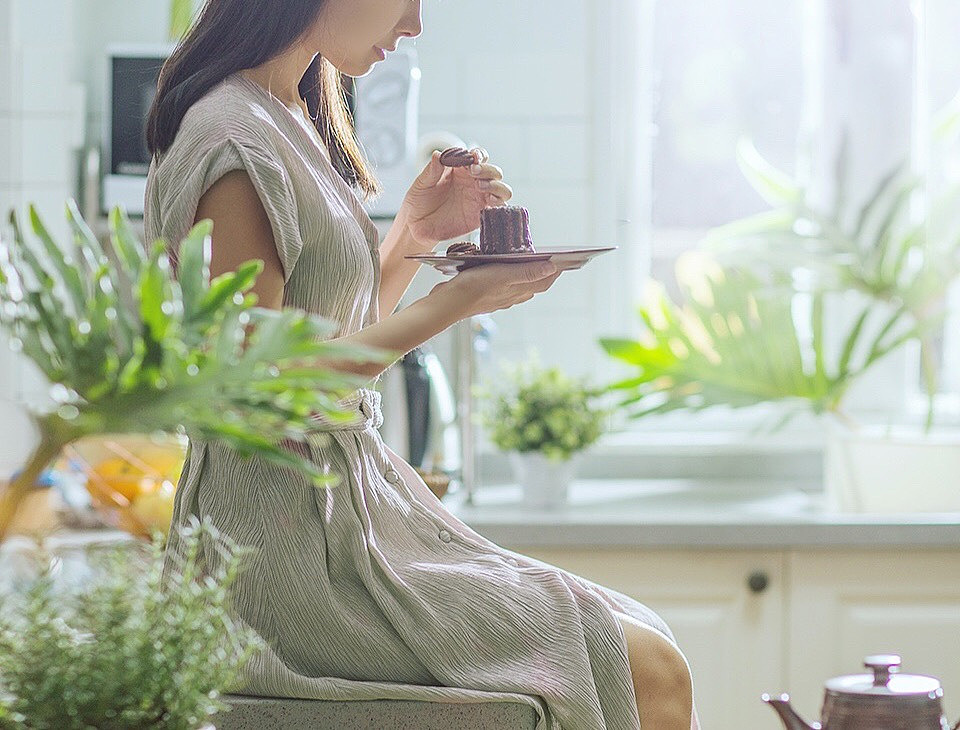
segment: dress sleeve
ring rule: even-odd
[[[243,170],[248,174],[269,219],[278,256],[283,269],[284,281],[289,279],[303,247],[296,204],[288,174],[279,160],[268,152],[228,137],[206,151],[196,165],[180,179],[182,184],[167,208],[165,229],[185,234],[192,226],[200,198],[224,175],[234,170]],[[177,241],[171,240],[175,260]]]

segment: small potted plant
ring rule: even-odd
[[[549,508],[564,504],[581,453],[602,435],[608,411],[597,404],[598,392],[587,385],[586,380],[572,378],[556,367],[542,367],[534,360],[504,368],[504,376],[499,386],[477,389],[486,407],[480,411],[480,422],[487,432],[492,443],[508,454],[517,479],[522,488],[524,503],[532,507]]]

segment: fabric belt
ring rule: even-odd
[[[377,429],[383,424],[383,416],[381,407],[382,397],[380,392],[364,388],[356,391],[352,394],[337,401],[339,408],[347,414],[342,418],[330,418],[322,414],[316,414],[310,417],[311,431],[320,432],[351,431],[362,431],[370,428]]]

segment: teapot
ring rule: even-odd
[[[938,679],[929,676],[900,674],[901,657],[896,655],[867,656],[863,665],[872,670],[872,674],[860,674],[837,677],[826,681],[821,723],[807,724],[790,705],[789,696],[784,693],[775,698],[765,694],[760,698],[777,712],[787,730],[951,730],[941,708],[942,689]],[[960,728],[960,721],[952,729]]]

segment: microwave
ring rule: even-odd
[[[416,175],[419,110],[419,85],[420,75],[415,48],[399,48],[364,76],[356,79],[342,75],[343,87],[355,125],[358,142],[383,185],[384,193],[365,205],[371,217],[390,218],[395,216],[406,192]],[[175,48],[173,44],[111,45],[107,50],[107,71],[102,149],[104,163],[101,190],[101,208],[104,213],[119,204],[130,216],[142,216],[147,174],[150,166],[150,156],[145,139],[147,117],[154,98],[161,68]]]
[[[119,205],[131,216],[142,216],[147,174],[151,163],[145,139],[146,121],[155,96],[160,70],[175,47],[171,44],[147,45],[112,45],[107,48],[105,108],[103,114],[101,209],[104,213]]]

